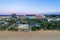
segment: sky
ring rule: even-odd
[[[27,14],[25,13],[29,14],[29,13],[33,14],[36,13],[34,14],[38,13],[43,14],[41,13],[54,12],[60,12],[60,0],[0,0],[0,14],[3,14],[1,13],[5,14],[9,14],[16,13],[21,14],[19,13],[23,14]]]

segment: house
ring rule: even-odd
[[[60,21],[60,18],[55,19],[58,21]]]
[[[21,22],[21,23],[26,22],[26,19],[24,15],[19,15],[18,18],[18,20],[22,21]]]
[[[41,20],[44,18],[40,15],[38,15],[37,14],[36,19]]]
[[[0,20],[10,20],[11,19],[11,15],[0,15]]]
[[[48,22],[52,21],[56,21],[54,22],[59,21],[60,21],[60,15],[44,15],[47,17],[45,18]]]
[[[48,20],[48,22],[53,21],[60,21],[60,18],[51,18],[46,20]]]
[[[29,29],[29,25],[27,24],[18,24],[17,28],[19,32],[20,31],[28,31]]]
[[[24,15],[20,15],[16,18],[23,20],[25,19],[25,16]]]
[[[0,27],[1,27],[8,24],[6,21],[0,21]]]

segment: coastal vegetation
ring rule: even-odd
[[[26,21],[29,25],[30,27],[31,25],[31,30],[33,31],[40,30],[44,29],[42,30],[60,30],[60,21],[53,21],[49,22],[45,20],[41,20],[43,21],[36,19],[27,19]],[[16,29],[14,25],[16,22],[16,20],[10,19],[12,20],[8,20],[7,23],[8,24],[1,23],[0,26],[0,30],[2,31],[7,30],[10,31],[8,30],[13,31],[18,31],[18,29]]]
[[[38,22],[40,23],[40,28],[39,26],[37,27],[32,27],[32,28],[33,31],[38,30],[42,30],[40,29],[47,30],[60,30],[60,21],[54,22],[53,21],[49,22],[45,21],[40,21],[42,22]],[[38,21],[38,20],[37,19],[37,21]]]
[[[12,19],[5,22],[8,22],[6,24],[2,23],[4,24],[0,23],[0,29],[1,31],[8,30],[14,30],[14,27],[11,26],[15,23],[16,23],[16,21]]]

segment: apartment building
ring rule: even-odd
[[[36,15],[26,15],[26,17],[25,15],[26,19],[36,19]]]

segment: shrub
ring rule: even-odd
[[[36,29],[36,27],[32,27],[32,31],[35,31]]]

